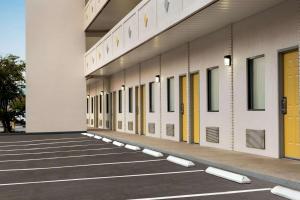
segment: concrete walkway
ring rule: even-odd
[[[88,130],[90,132],[126,143],[137,145],[170,154],[200,162],[208,165],[217,167],[246,175],[251,176],[273,182],[277,184],[298,190],[300,190],[300,161],[285,159],[276,159],[231,151],[207,147],[202,147],[195,144],[189,144],[154,138],[143,136],[104,130]]]

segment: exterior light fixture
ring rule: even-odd
[[[90,95],[87,95],[87,98],[90,98]]]
[[[121,91],[122,89],[124,92],[125,88],[125,85],[122,85],[121,87]]]
[[[158,83],[160,82],[160,75],[156,75],[155,78],[155,82]]]
[[[231,66],[232,64],[232,59],[231,55],[228,55],[224,56],[224,65],[227,66]]]
[[[104,93],[104,91],[101,91],[100,94],[103,95]]]

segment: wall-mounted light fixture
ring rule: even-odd
[[[125,85],[122,85],[121,87],[121,91],[122,89],[124,92],[125,88]]]
[[[224,65],[227,66],[231,66],[232,64],[232,59],[231,55],[228,55],[224,56]]]
[[[90,95],[87,95],[87,98],[90,98]]]
[[[156,75],[155,78],[155,82],[158,83],[160,82],[160,75]]]
[[[104,93],[104,91],[101,91],[100,94],[103,95]]]

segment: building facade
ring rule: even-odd
[[[62,10],[69,10],[56,16],[66,19],[49,26],[42,24],[42,33],[32,32],[37,23],[32,23],[34,14],[49,15],[35,9],[46,6],[39,3],[44,1],[27,0],[28,12],[27,22],[28,66],[28,89],[29,97],[27,101],[28,132],[67,131],[79,131],[87,129],[107,129],[130,134],[138,134],[142,137],[153,137],[181,142],[194,143],[204,146],[236,151],[277,158],[284,157],[300,160],[299,73],[300,13],[300,0],[145,0],[139,1],[121,0],[89,0],[67,8],[67,0],[63,3],[59,1],[47,2],[52,5],[56,2]],[[47,103],[46,113],[39,107],[34,107],[41,101]],[[41,80],[36,80],[35,75],[46,70],[45,77]],[[35,46],[46,44],[47,56]],[[59,35],[51,34],[53,27],[62,28]],[[61,77],[53,80],[57,75],[56,68],[62,71]],[[46,115],[52,120],[44,122]],[[62,43],[61,48],[52,43]],[[41,87],[38,81],[46,84]],[[52,55],[61,58],[55,60]],[[66,55],[68,60],[62,58]],[[58,94],[53,93],[58,90]]]

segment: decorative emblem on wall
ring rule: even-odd
[[[164,7],[167,13],[169,11],[170,1],[169,0],[165,0],[164,3]]]
[[[147,14],[145,14],[144,17],[144,26],[147,27],[148,25],[148,19],[149,21]]]
[[[116,46],[118,47],[119,45],[119,41],[120,43],[118,36],[115,37]]]
[[[128,30],[128,35],[131,40],[132,32],[131,27],[129,25]]]

